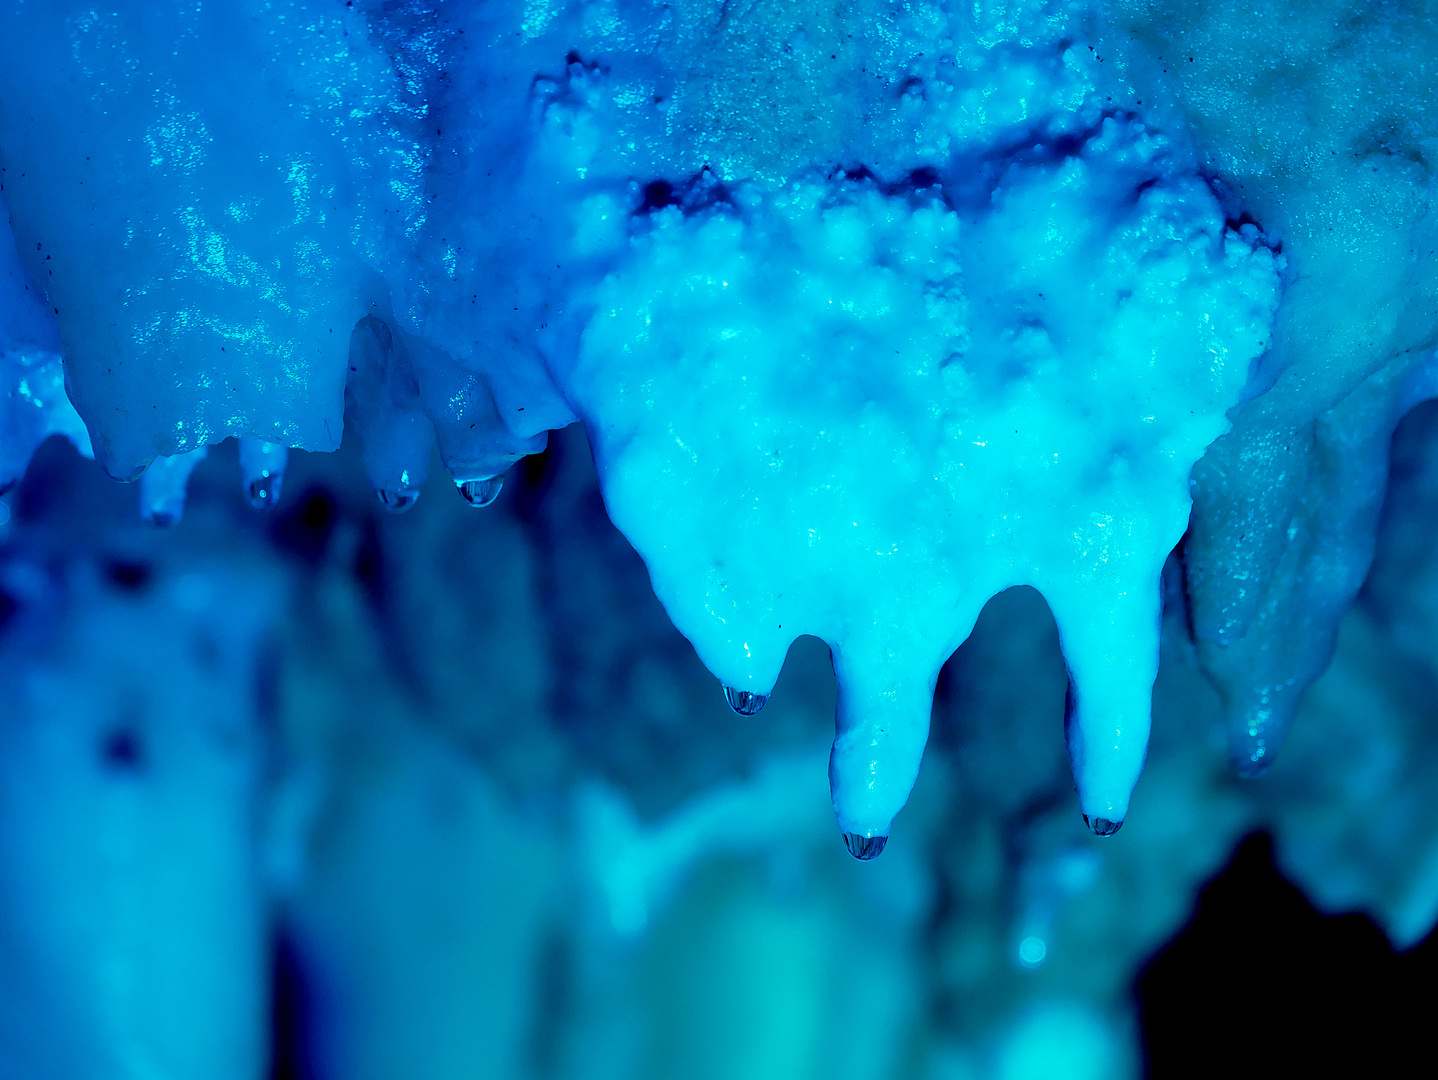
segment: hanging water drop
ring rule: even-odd
[[[1229,758],[1237,774],[1244,779],[1257,779],[1267,772],[1283,742],[1294,717],[1296,697],[1285,685],[1253,687],[1231,704],[1227,724]]]
[[[1078,591],[1051,585],[1046,594],[1057,625],[1069,680],[1065,705],[1064,730],[1081,813],[1094,834],[1105,837],[1117,832],[1128,813],[1131,796],[1143,768],[1150,733],[1152,688],[1157,674],[1161,602],[1159,587],[1161,567],[1150,564],[1114,565],[1108,570],[1117,593],[1099,604]]]
[[[497,477],[460,481],[455,482],[459,492],[469,505],[478,508],[486,507],[493,503],[500,494],[504,478]]]
[[[1236,731],[1231,729],[1229,735],[1229,751],[1230,759],[1237,774],[1243,779],[1256,779],[1266,774],[1272,762],[1268,739],[1264,735],[1262,727],[1252,728],[1245,726]]]
[[[178,523],[183,515],[188,482],[195,467],[208,456],[208,447],[203,446],[189,453],[157,457],[140,479],[140,511],[142,519],[160,528],[168,528]]]
[[[1085,823],[1094,834],[1101,837],[1105,837],[1113,835],[1119,831],[1123,824],[1122,820],[1113,820],[1099,816],[1091,818],[1085,813],[1083,816]]]
[[[865,836],[860,834],[847,832],[842,835],[845,845],[850,855],[861,861],[868,861],[878,857],[884,849],[887,843],[888,837],[883,835],[875,836]]]
[[[384,321],[372,315],[359,320],[352,331],[345,395],[346,427],[360,438],[364,468],[377,499],[392,513],[403,513],[415,504],[427,478],[434,440],[432,425],[421,409],[416,376],[402,341]]]
[[[376,498],[392,513],[403,513],[412,507],[417,501],[419,493],[411,489],[388,490],[380,488],[375,490]]]
[[[747,691],[725,686],[724,691],[729,706],[735,713],[746,716],[751,716],[760,712],[765,707],[770,695]]]
[[[830,756],[829,773],[832,801],[838,825],[856,858],[871,858],[878,854],[878,847],[862,855],[855,847],[855,840],[866,837],[880,846],[891,833],[894,819],[905,804],[917,778],[928,731],[938,665],[916,678],[885,663],[864,662],[853,654],[832,651],[838,686],[836,733]]]
[[[238,442],[243,489],[252,508],[262,510],[272,508],[279,499],[289,452],[288,448],[280,444],[254,439],[242,438]]]
[[[273,506],[279,491],[279,481],[277,477],[272,477],[268,472],[262,476],[250,481],[246,490],[247,499],[254,509],[262,510]]]
[[[1027,968],[1035,968],[1042,964],[1047,954],[1047,946],[1044,940],[1036,936],[1028,936],[1021,941],[1018,948],[1018,955],[1021,963]]]

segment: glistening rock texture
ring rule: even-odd
[[[734,990],[730,1030],[765,1030],[795,1061],[872,1078],[912,1033],[914,995],[936,1002],[933,1067],[970,1075],[1064,1030],[1105,1076],[1127,1067],[1125,981],[1242,828],[1271,827],[1281,864],[1325,907],[1366,907],[1404,944],[1425,933],[1438,903],[1430,820],[1427,413],[1401,418],[1437,391],[1438,231],[1431,164],[1438,149],[1438,5],[1014,3],[248,0],[214,6],[0,0],[0,487],[55,433],[139,488],[141,515],[184,539],[126,533],[98,487],[65,502],[83,467],[52,442],[12,501],[18,521],[5,566],[15,697],[5,731],[14,780],[6,870],[28,876],[5,926],[50,951],[14,978],[54,1027],[7,1019],[19,1060],[141,1072],[168,1059],[210,1076],[256,1069],[264,912],[275,910],[334,1009],[319,1041],[340,1075],[391,1075],[425,1052],[437,1076],[472,1059],[383,995],[444,968],[420,931],[385,914],[481,900],[510,935],[465,938],[472,969],[499,972],[490,1027],[497,1071],[644,1073],[649,1057],[758,1075],[693,1037],[702,1001],[656,991],[674,974]],[[193,956],[220,956],[194,1041],[147,1024],[136,984],[183,999],[184,971],[134,914],[230,891],[234,928],[184,922]],[[43,897],[84,893],[50,857],[101,820],[119,822],[83,853],[111,904],[89,923],[45,922]],[[795,970],[847,972],[796,986],[810,1020],[765,1028],[763,941],[784,941]],[[1218,715],[1239,772],[1265,772],[1296,714],[1292,765],[1250,790],[1217,766],[1208,744]],[[830,796],[849,852],[895,869],[857,878],[825,821],[820,715],[834,709]],[[845,1044],[834,986],[870,1040],[842,1062],[798,1045]],[[211,697],[237,704],[208,743],[181,721]],[[238,471],[246,502],[275,516],[243,519],[205,484]],[[251,788],[261,737],[283,758],[273,793]],[[567,1033],[575,1058],[525,1048],[528,1026]],[[68,964],[91,996],[31,992]],[[117,545],[167,552],[155,585]],[[649,960],[611,964],[626,937],[654,933]],[[211,853],[176,878],[144,875],[193,849]],[[254,669],[269,695],[250,716],[237,689]],[[462,496],[424,494],[436,457]],[[209,508],[180,525],[192,472]],[[246,837],[257,806],[274,813],[273,836]],[[462,1003],[472,988],[454,973],[435,1000]],[[1155,714],[1152,775],[1131,803]],[[936,968],[918,976],[924,937],[943,944]],[[283,677],[258,625],[286,643]],[[500,872],[455,854],[487,845]],[[202,633],[212,603],[240,614]],[[329,465],[289,450],[331,451],[358,441]],[[939,760],[919,774],[933,717]],[[676,1041],[645,1043],[642,1014]],[[27,1037],[75,1028],[74,1047]],[[439,819],[430,847],[401,838]],[[1384,499],[1394,429],[1399,467]]]

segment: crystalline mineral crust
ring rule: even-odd
[[[840,686],[839,732],[831,768],[842,831],[885,836],[918,770],[938,668],[969,632],[985,600],[1011,584],[1035,584],[1055,610],[1073,683],[1070,736],[1085,814],[1121,823],[1146,748],[1149,692],[1157,664],[1160,568],[1188,522],[1188,469],[1217,434],[1265,345],[1278,287],[1272,253],[1225,226],[1217,204],[1196,176],[1166,172],[1160,145],[1135,126],[1111,120],[1072,156],[1003,168],[991,190],[951,208],[936,188],[886,195],[866,181],[810,184],[686,217],[676,207],[660,211],[598,291],[575,371],[565,379],[590,426],[611,515],[648,561],[660,599],[724,684],[769,695],[791,641],[807,633],[831,643]]]

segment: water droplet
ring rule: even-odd
[[[259,510],[270,509],[277,501],[282,481],[282,476],[266,473],[250,481],[247,491],[248,501],[252,508]]]
[[[457,482],[456,486],[463,498],[473,507],[482,508],[492,504],[500,494],[503,482],[502,476]]]
[[[189,479],[197,465],[208,457],[208,447],[202,446],[192,451],[178,455],[157,457],[140,480],[140,510],[142,519],[158,528],[169,528],[179,523],[183,516]]]
[[[241,438],[239,455],[245,493],[251,506],[259,510],[268,510],[278,502],[289,455],[289,449],[283,445],[252,438]]]
[[[376,489],[375,493],[379,501],[392,513],[403,513],[412,507],[417,501],[419,492],[411,490],[404,490],[390,491],[383,489]]]
[[[1243,779],[1256,779],[1264,775],[1272,764],[1273,758],[1270,737],[1274,739],[1275,747],[1282,734],[1282,727],[1272,731],[1272,711],[1257,712],[1242,715],[1238,723],[1231,722],[1229,737],[1229,756],[1236,773]]]
[[[1115,821],[1102,817],[1095,817],[1091,820],[1087,814],[1083,815],[1085,823],[1095,835],[1103,837],[1114,835],[1122,826],[1123,820]]]
[[[109,462],[104,466],[107,473],[115,480],[121,483],[129,483],[137,481],[142,477],[149,465],[148,461],[126,471],[120,472],[112,471],[112,467],[117,469],[122,467]]]
[[[764,708],[770,696],[725,686],[724,691],[728,704],[733,711],[741,715],[750,716],[757,714]]]
[[[1043,963],[1047,953],[1046,941],[1036,936],[1027,936],[1021,942],[1018,949],[1020,961],[1027,967],[1036,967]]]
[[[844,833],[843,838],[847,849],[854,858],[863,861],[869,861],[879,856],[885,848],[888,836],[865,836],[855,833]]]

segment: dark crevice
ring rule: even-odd
[[[268,1080],[311,1080],[318,1076],[307,1043],[312,1021],[310,1001],[297,948],[289,936],[281,932],[274,944],[271,962],[271,1060]]]
[[[271,540],[278,548],[311,568],[318,566],[326,554],[337,518],[337,507],[333,496],[325,487],[311,486],[302,493],[299,498],[284,506],[276,517],[271,530]]]

